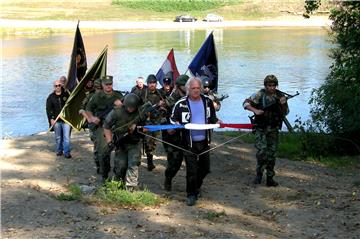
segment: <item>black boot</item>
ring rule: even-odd
[[[165,177],[164,185],[164,189],[167,191],[171,191],[172,183],[172,178],[168,177]]]
[[[271,187],[275,187],[279,185],[278,182],[274,181],[272,177],[267,177],[267,179],[266,186]]]
[[[153,163],[153,155],[151,154],[147,154],[147,167],[148,171],[153,171],[151,170],[155,169],[155,165]]]
[[[255,184],[261,184],[262,180],[262,178],[263,174],[260,172],[258,172],[253,182]]]

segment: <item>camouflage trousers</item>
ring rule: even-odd
[[[276,159],[276,153],[278,145],[278,137],[279,133],[277,128],[268,128],[264,129],[255,129],[255,146],[257,150],[256,156],[257,160],[256,173],[262,173],[266,168],[266,177],[272,177],[276,174],[274,170]]]
[[[100,167],[99,169],[100,165],[98,155],[98,150],[97,145],[98,143],[96,137],[96,131],[90,130],[89,129],[90,138],[94,145],[93,148],[93,157],[97,170],[98,174],[100,169]]]
[[[97,157],[99,164],[100,168],[99,172],[105,180],[107,178],[110,171],[111,166],[110,165],[110,152],[107,151],[106,148],[107,145],[104,134],[104,131],[102,127],[98,127],[95,132],[96,140],[96,145],[95,143],[96,148],[95,149],[97,152]]]
[[[148,154],[154,155],[154,154],[156,150],[156,141],[158,140],[154,139],[155,138],[159,138],[160,134],[159,130],[154,132],[149,132],[146,134],[152,136],[150,137],[145,136],[145,153]],[[153,136],[154,138],[152,138]]]
[[[141,143],[135,144],[125,144],[121,147],[115,151],[114,164],[114,172],[116,179],[124,182],[126,187],[132,187],[136,188],[138,186],[139,170],[140,163],[141,157]]]

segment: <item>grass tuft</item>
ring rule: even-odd
[[[70,201],[79,200],[81,198],[82,194],[81,190],[79,186],[75,184],[70,184],[68,188],[69,192],[70,193],[63,193],[63,192],[56,196],[56,199],[62,201]]]
[[[161,203],[161,199],[155,194],[145,189],[141,191],[137,191],[131,192],[127,191],[122,183],[117,181],[108,181],[100,188],[96,194],[97,199],[113,206],[127,208],[141,208],[147,206],[156,206]]]

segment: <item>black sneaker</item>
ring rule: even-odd
[[[57,151],[56,156],[62,156],[63,154],[63,152],[58,152]]]
[[[187,206],[191,206],[195,205],[196,201],[196,196],[194,195],[190,195],[189,197],[188,195],[186,202]]]
[[[277,187],[279,185],[278,182],[275,181],[271,178],[267,178],[266,186],[271,187]]]
[[[72,158],[71,154],[66,154],[64,157],[70,159],[68,158]]]

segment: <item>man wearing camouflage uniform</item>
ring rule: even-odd
[[[138,187],[139,170],[138,169],[141,159],[141,153],[140,134],[137,133],[136,126],[139,125],[142,120],[141,114],[138,108],[140,104],[140,99],[135,93],[131,93],[125,96],[123,104],[120,108],[113,109],[107,116],[103,125],[104,129],[104,132],[107,144],[107,150],[111,150],[115,147],[114,168],[115,179],[124,183],[127,190],[132,191],[136,190]]]
[[[155,110],[157,111],[149,112],[148,113],[146,124],[151,125],[159,124],[164,116],[158,113],[163,111],[160,111],[166,109],[162,106],[165,104],[164,101],[165,95],[160,92],[157,88],[157,79],[155,75],[151,74],[147,77],[147,89],[142,92],[141,99],[144,104],[150,104],[158,109]],[[156,149],[156,140],[150,137],[145,137],[145,151],[147,158],[147,167],[148,171],[152,171],[155,167],[153,160],[153,156]],[[155,138],[158,138],[160,134],[157,130],[154,132],[149,132],[148,134]]]
[[[89,101],[94,94],[95,96],[95,93],[103,91],[102,90],[101,79],[97,79],[93,81],[94,86],[94,90],[88,91],[87,90],[86,95],[83,101],[82,102],[81,109],[80,107],[79,114],[80,114],[85,118],[87,122],[87,126],[89,129],[90,134],[90,138],[94,145],[93,150],[93,155],[96,167],[97,174],[99,174],[100,170],[100,166],[98,156],[97,148],[96,143],[97,145],[96,136],[93,126],[89,128],[89,118],[87,114],[86,113],[86,107]]]
[[[164,188],[167,191],[171,191],[172,185],[172,180],[180,169],[183,159],[183,152],[182,150],[165,143],[164,144],[164,148],[167,154],[167,166],[165,171],[165,175]],[[189,77],[186,75],[180,75],[176,81],[176,87],[174,91],[165,100],[168,109],[167,122],[170,123],[171,109],[180,98],[186,96],[186,92],[185,85]],[[162,131],[163,135],[163,139],[164,141],[180,147],[181,145],[181,136],[179,130],[168,130],[166,131]]]
[[[106,142],[104,137],[103,130],[102,126],[105,118],[110,111],[115,107],[121,107],[122,103],[123,96],[121,92],[113,90],[112,86],[113,82],[113,76],[106,76],[101,79],[103,91],[99,92],[92,96],[88,103],[86,107],[86,113],[88,116],[89,128],[93,128],[96,138],[97,142],[97,146],[98,158],[100,169],[100,173],[102,176],[103,183],[108,177],[110,169],[110,153],[105,151]]]
[[[256,157],[257,159],[256,176],[253,184],[261,184],[264,169],[266,169],[266,174],[267,178],[266,185],[269,187],[274,187],[279,186],[277,182],[273,180],[275,173],[274,169],[276,158],[276,152],[278,144],[278,135],[282,125],[283,117],[288,114],[289,111],[286,98],[283,93],[277,90],[278,81],[275,75],[267,75],[264,80],[265,89],[262,89],[245,100],[243,104],[244,108],[255,113],[255,135],[256,139],[255,146],[257,150]]]

